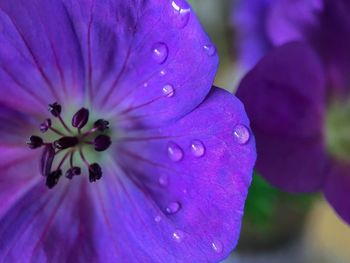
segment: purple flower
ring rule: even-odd
[[[323,191],[327,199],[343,219],[350,223],[350,204],[346,202],[350,189],[350,155],[349,146],[350,139],[348,131],[349,111],[346,101],[339,97],[330,97],[326,88],[325,67],[317,53],[309,46],[301,42],[291,42],[273,50],[262,59],[254,69],[250,71],[242,81],[236,95],[245,103],[248,114],[251,116],[252,129],[256,136],[258,156],[256,169],[274,185],[291,192],[304,192]]]
[[[249,129],[249,122],[240,101],[227,92],[212,86],[218,61],[214,46],[204,32],[188,4],[182,0],[169,1],[113,0],[108,1],[74,0],[5,0],[0,2],[0,87],[2,94],[0,98],[1,139],[0,212],[0,261],[13,262],[113,262],[117,261],[138,262],[216,262],[227,256],[237,243],[245,201],[255,159],[254,139]]]
[[[266,26],[266,34],[273,46],[285,45],[272,51],[247,75],[240,85],[237,95],[244,102],[252,120],[252,127],[257,139],[258,157],[257,170],[273,184],[285,190],[295,192],[306,192],[322,190],[328,200],[335,209],[346,221],[350,223],[350,205],[346,201],[350,188],[350,177],[347,172],[350,168],[349,110],[348,101],[350,95],[349,82],[350,57],[348,49],[350,45],[350,21],[349,17],[350,7],[348,1],[312,0],[304,1],[276,0],[271,2],[267,16],[263,22]],[[250,9],[253,14],[256,9]]]

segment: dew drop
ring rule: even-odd
[[[167,73],[168,72],[164,69],[160,71],[160,75],[163,76],[165,76]]]
[[[240,124],[236,126],[235,127],[233,133],[235,141],[240,144],[242,145],[248,143],[248,142],[250,138],[250,132],[248,128],[244,125]]]
[[[168,56],[168,48],[166,44],[161,42],[154,44],[152,48],[152,52],[153,52],[152,56],[155,61],[160,64],[164,63],[166,60]]]
[[[200,141],[198,140],[194,140],[193,142],[192,140],[191,146],[191,150],[192,154],[196,157],[200,157],[204,156],[205,152],[205,148],[204,144]]]
[[[214,45],[210,44],[208,45],[204,45],[203,47],[205,51],[209,56],[213,56],[216,52],[216,47]]]
[[[170,97],[174,96],[175,92],[175,90],[173,86],[169,84],[168,84],[164,86],[162,90],[163,95],[167,96],[165,97]]]
[[[216,240],[217,241],[212,242],[212,249],[217,253],[222,253],[223,249],[223,245],[220,241]]]
[[[191,9],[187,2],[183,0],[175,0],[173,1],[172,2],[172,7],[174,11],[174,19],[177,27],[179,28],[183,28],[188,24],[190,17]]]
[[[168,145],[168,149],[167,150],[169,159],[175,162],[182,160],[183,156],[183,152],[181,148],[176,144],[172,142],[171,141]]]
[[[166,212],[169,214],[173,214],[177,213],[180,209],[180,204],[177,202],[174,202],[170,203],[166,209]]]
[[[158,223],[161,221],[161,215],[160,217],[159,215],[155,217],[154,220],[157,224]]]
[[[177,242],[181,242],[184,237],[184,232],[180,230],[175,230],[172,235],[172,238]]]
[[[168,179],[167,175],[161,175],[159,178],[159,184],[164,187],[168,185]]]

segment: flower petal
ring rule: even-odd
[[[328,201],[339,215],[350,225],[350,203],[347,201],[349,197],[350,187],[350,177],[349,170],[350,172],[350,167],[349,163],[344,163],[337,161],[333,160],[331,164],[330,169],[325,182],[323,191],[324,191],[325,196]]]
[[[108,234],[106,227],[100,219],[94,201],[89,193],[87,178],[78,178],[72,186],[68,180],[63,180],[56,186],[54,191],[47,189],[44,183],[38,184],[25,194],[0,220],[0,232],[2,237],[0,243],[0,260],[8,262],[13,262],[18,261],[25,262],[29,261],[42,262],[110,262],[116,259],[109,256],[114,253],[109,247],[110,239],[106,238]]]
[[[122,231],[125,253],[142,261],[152,261],[156,258],[169,262],[216,262],[227,256],[237,243],[239,235],[245,200],[252,176],[252,171],[255,160],[254,138],[249,129],[249,123],[242,104],[233,96],[224,90],[214,88],[205,101],[195,110],[170,126],[159,129],[131,133],[117,145],[115,160],[128,180],[119,179],[119,183],[125,187],[117,187],[109,186],[111,196],[104,198],[108,213],[115,216],[114,227],[118,229],[118,236]],[[120,196],[118,204],[108,203],[108,200],[116,200]],[[115,171],[120,179],[120,171]],[[116,211],[121,205],[120,214]],[[125,195],[130,198],[128,204]]]
[[[175,119],[189,112],[203,100],[209,91],[213,82],[218,62],[218,58],[213,45],[201,27],[197,18],[188,4],[183,0],[172,0],[130,1],[118,0],[101,2],[89,0],[80,1],[64,0],[65,5],[72,20],[82,47],[87,75],[89,81],[87,89],[91,98],[100,110],[104,111],[112,117],[124,115],[124,112],[143,117],[143,123],[152,124],[160,124],[164,121]],[[166,86],[171,86],[174,91],[172,98],[166,92]]]
[[[280,47],[267,54],[251,72],[244,78],[239,87],[237,95],[243,102],[251,119],[252,128],[257,140],[257,149],[258,153],[257,170],[274,185],[289,191],[311,191],[318,190],[324,177],[326,155],[323,143],[323,130],[325,110],[325,84],[322,67],[316,54],[305,44],[294,42]]]
[[[26,143],[25,139],[33,132],[32,135],[35,132],[33,128],[37,122],[35,118],[27,114],[18,111],[4,105],[0,102],[0,121],[1,125],[0,134],[0,146],[4,145],[11,146],[20,146],[25,147]]]
[[[61,1],[32,1],[17,0],[13,1],[1,1],[0,6],[0,79],[2,84],[1,88],[2,92],[6,92],[7,96],[1,96],[0,101],[27,112],[36,113],[45,111],[48,103],[65,100],[72,97],[76,100],[81,99],[84,77],[79,44],[69,17]]]

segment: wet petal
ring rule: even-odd
[[[309,47],[301,43],[295,42],[283,46],[272,51],[244,78],[239,87],[237,95],[243,102],[251,119],[253,132],[256,136],[258,153],[257,170],[273,184],[289,191],[313,191],[319,189],[324,176],[325,162],[326,156],[323,143],[323,130],[325,110],[325,86],[322,67],[317,56]]]
[[[109,186],[111,196],[104,198],[105,206],[108,206],[108,213],[116,215],[116,221],[112,223],[116,233],[122,233],[118,229],[123,229],[123,240],[127,254],[133,255],[144,261],[157,257],[165,261],[172,262],[181,261],[185,262],[202,261],[216,262],[226,257],[235,246],[238,239],[246,194],[251,181],[252,171],[255,160],[254,138],[249,129],[249,123],[242,105],[235,97],[223,90],[215,88],[201,105],[197,109],[170,126],[160,129],[130,133],[117,145],[115,158],[121,172],[116,169],[115,174],[119,175],[124,173],[129,181],[119,179],[119,183],[123,185],[125,193],[117,191],[123,187]],[[107,200],[117,200],[120,195],[118,206]],[[120,205],[123,207],[121,216],[116,210]],[[127,203],[125,195],[130,199]]]
[[[343,163],[340,161],[333,160],[331,164],[329,173],[327,175],[323,190],[326,198],[328,201],[339,215],[344,220],[350,225],[350,204],[348,201],[350,189],[350,167],[349,163]]]
[[[63,0],[71,18],[84,54],[85,70],[88,80],[87,91],[96,105],[113,117],[121,115],[127,112],[132,115],[143,116],[143,123],[156,124],[182,116],[191,110],[201,102],[210,90],[217,67],[218,59],[215,48],[201,27],[191,8],[184,0],[148,1],[106,1],[100,2],[89,0],[79,1]],[[171,97],[167,92],[169,86],[173,91]]]

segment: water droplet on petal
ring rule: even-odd
[[[182,160],[183,156],[183,152],[181,148],[176,144],[172,142],[171,141],[168,145],[168,150],[167,148],[168,156],[172,161],[177,162],[181,160]]]
[[[168,176],[166,175],[161,175],[159,178],[159,184],[162,186],[167,186],[168,184]]]
[[[180,209],[180,204],[177,202],[174,202],[170,203],[166,209],[166,211],[168,214],[172,214],[177,213]]]
[[[217,241],[212,242],[212,249],[217,253],[221,253],[223,250],[223,245],[220,241],[216,240]]]
[[[165,85],[162,90],[163,95],[168,96],[166,97],[170,97],[174,96],[175,92],[175,90],[173,86],[169,84],[167,85]]]
[[[155,61],[160,64],[164,63],[166,60],[168,56],[168,48],[166,44],[161,42],[154,44],[152,48],[152,52],[153,52],[152,56]]]
[[[236,125],[233,132],[234,138],[236,142],[242,145],[248,143],[248,142],[250,138],[250,132],[248,128],[244,125],[238,124],[240,125]]]
[[[186,1],[182,0],[176,0],[172,1],[172,7],[174,11],[174,17],[176,25],[179,28],[183,28],[188,24],[190,17],[191,9],[189,5]]]
[[[193,142],[192,140],[191,146],[191,150],[192,154],[196,157],[200,157],[204,156],[205,152],[205,148],[204,144],[200,141],[198,140],[194,140]]]
[[[164,69],[160,71],[160,75],[163,76],[165,76],[167,73],[168,72]]]
[[[213,56],[216,52],[216,47],[214,45],[210,44],[208,45],[204,45],[203,47],[206,52],[209,56]]]
[[[154,220],[157,224],[158,223],[161,221],[161,215],[160,217],[159,215],[155,217]]]
[[[184,232],[180,230],[175,230],[172,235],[172,238],[177,242],[181,242],[184,237]]]
[[[146,88],[148,87],[148,83],[146,81],[144,84],[143,82],[143,87]]]

